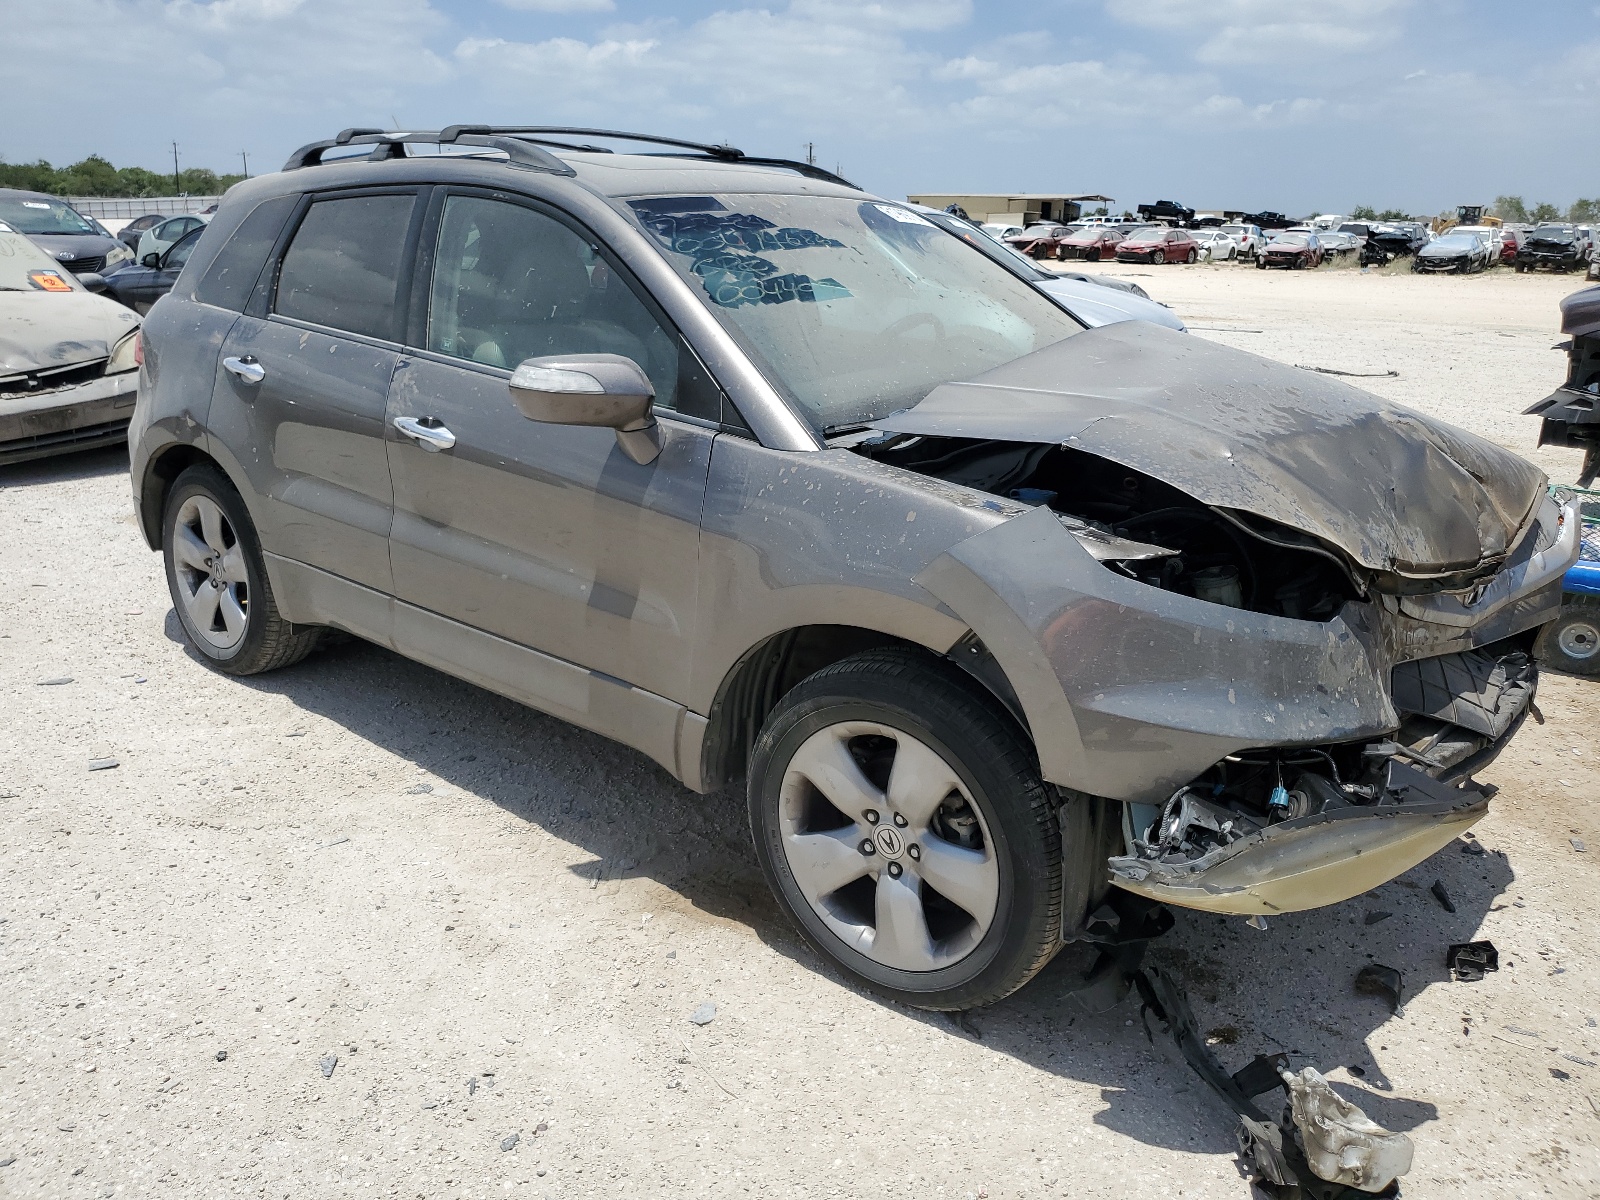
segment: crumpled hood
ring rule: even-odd
[[[874,423],[876,428],[899,433],[1063,445],[1111,460],[1171,484],[1205,504],[1249,513],[1315,535],[1369,569],[1421,576],[1468,570],[1506,554],[1545,493],[1546,478],[1533,464],[1474,435],[1332,379],[1142,322],[1126,322],[1089,330],[964,382],[940,385],[916,406]]]
[[[89,292],[0,292],[0,374],[11,374],[108,357],[117,341],[139,325],[139,316],[120,304]]]

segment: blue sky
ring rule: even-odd
[[[814,141],[819,161],[886,195],[933,191],[1100,191],[1128,205],[1164,197],[1192,205],[1344,212],[1359,202],[1431,212],[1509,192],[1561,204],[1600,193],[1593,146],[1600,119],[1600,3],[1557,0],[1514,6],[1475,0],[1040,0],[976,4],[968,0],[776,0],[768,4],[607,0],[0,0],[8,118],[0,129],[0,156],[12,162],[46,158],[59,164],[96,151],[118,163],[162,167],[178,140],[184,164],[230,170],[247,149],[253,173],[277,167],[295,146],[353,124],[429,128],[453,122],[584,124],[734,143],[752,153],[798,156]]]

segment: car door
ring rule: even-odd
[[[274,250],[255,295],[225,341],[210,424],[250,481],[254,517],[265,550],[382,592],[392,589],[388,540],[393,508],[384,420],[390,383],[399,355],[420,207],[417,187],[335,192],[304,198]]]
[[[527,201],[465,189],[439,189],[430,208],[408,347],[390,392],[388,438],[396,510],[390,545],[396,597],[409,606],[667,698],[686,696],[697,611],[699,522],[713,440],[721,418],[721,395],[686,344],[593,237],[555,210]],[[659,458],[641,465],[623,453],[612,429],[531,422],[513,404],[508,388],[510,373],[526,358],[590,351],[622,354],[640,364],[653,382],[663,443]],[[573,707],[567,696],[539,694],[544,682],[523,683],[535,704],[571,716]],[[541,675],[558,694],[566,688],[558,670]],[[506,689],[488,669],[481,681]],[[396,611],[397,630],[407,620],[404,605]],[[439,626],[438,638],[458,636]]]

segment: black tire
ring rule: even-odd
[[[753,749],[748,784],[750,820],[758,857],[773,892],[812,948],[877,993],[918,1008],[958,1011],[993,1004],[1022,986],[1050,961],[1061,945],[1063,914],[1062,840],[1057,814],[1059,794],[1041,780],[1034,749],[990,694],[952,665],[912,651],[885,649],[855,655],[813,674],[784,696],[767,721]],[[998,897],[991,922],[979,941],[954,963],[931,970],[902,970],[874,960],[832,930],[801,891],[785,848],[780,817],[784,784],[792,760],[812,735],[852,720],[870,722],[911,736],[943,758],[977,808],[997,865]],[[1085,801],[1066,808],[1075,846],[1090,837]],[[1095,890],[1094,880],[1066,881],[1078,904]],[[1103,859],[1075,853],[1076,874],[1088,876]],[[1068,918],[1075,926],[1084,914],[1076,911]]]
[[[1188,265],[1193,265],[1197,261],[1198,255],[1197,251],[1192,248],[1187,253],[1184,261]]]
[[[1156,250],[1151,253],[1150,258],[1150,262],[1155,265],[1159,265],[1164,264],[1166,260],[1164,251]]]
[[[316,646],[324,630],[318,626],[295,625],[285,620],[278,611],[263,564],[259,539],[244,502],[227,478],[216,467],[197,464],[180,473],[167,497],[162,518],[164,567],[173,604],[188,643],[219,670],[234,675],[251,675],[290,665],[306,657]],[[195,626],[178,574],[183,568],[175,552],[179,515],[193,498],[208,500],[221,510],[234,545],[242,551],[246,593],[244,634],[233,646],[217,647]]]
[[[1263,258],[1257,257],[1255,260],[1255,265],[1257,269],[1263,270],[1267,269],[1267,261]]]
[[[1542,628],[1535,644],[1535,656],[1544,665],[1573,675],[1592,676],[1600,675],[1600,604],[1577,604],[1569,602],[1558,617]]]

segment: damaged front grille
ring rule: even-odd
[[[0,377],[0,396],[37,395],[76,386],[100,378],[104,373],[107,359],[102,358],[63,366],[52,366]]]
[[[1538,670],[1526,652],[1511,650],[1497,654],[1475,650],[1402,664],[1393,670],[1394,705],[1404,720],[1394,737],[1359,745],[1272,748],[1231,755],[1169,798],[1156,819],[1130,839],[1137,860],[1174,866],[1191,865],[1256,834],[1290,822],[1355,814],[1344,810],[1379,812],[1388,806],[1462,802],[1486,795],[1483,788],[1458,782],[1498,752],[1533,703]]]

